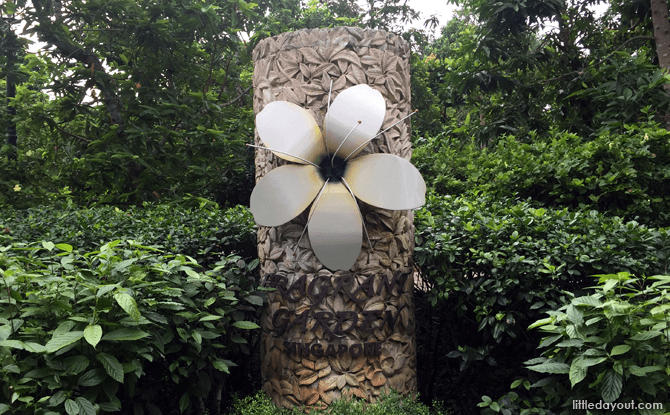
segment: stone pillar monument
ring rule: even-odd
[[[258,247],[263,285],[277,289],[268,293],[269,303],[262,319],[261,349],[263,388],[277,406],[325,407],[334,400],[350,395],[374,402],[383,391],[393,389],[407,395],[416,392],[416,360],[414,331],[413,272],[410,261],[414,246],[413,214],[411,210],[384,210],[357,200],[369,238],[363,234],[361,251],[350,270],[331,270],[325,267],[314,254],[307,231],[303,233],[310,212],[309,208],[290,222],[274,227],[258,226]],[[387,109],[380,131],[391,128],[370,142],[357,157],[377,153],[390,153],[407,160],[411,158],[410,119],[404,119],[411,113],[410,96],[409,46],[401,37],[379,30],[340,27],[332,29],[310,29],[287,33],[261,41],[253,52],[254,113],[258,114],[272,101],[286,101],[306,109],[321,129],[329,105],[342,91],[359,84],[367,84],[382,94]],[[256,178],[257,182],[276,167],[291,163],[268,151],[256,150]],[[263,146],[257,131],[255,145]]]

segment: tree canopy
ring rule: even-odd
[[[372,0],[361,5],[351,1],[302,3],[296,0],[236,1],[207,0],[155,1],[126,0],[94,1],[19,0],[2,4],[3,83],[16,85],[16,96],[9,101],[16,114],[2,112],[2,129],[17,127],[18,147],[9,139],[2,158],[18,158],[3,167],[3,201],[21,207],[56,198],[74,198],[79,204],[140,204],[145,201],[170,200],[188,194],[205,197],[225,205],[247,204],[253,182],[252,150],[245,147],[253,135],[250,52],[260,39],[299,28],[356,25],[398,31],[413,45],[412,70],[413,105],[421,111],[414,124],[414,138],[443,137],[463,143],[472,140],[480,147],[490,147],[508,134],[525,143],[549,140],[557,132],[575,134],[587,142],[607,132],[620,133],[633,124],[666,121],[670,106],[665,89],[669,82],[658,49],[666,47],[670,35],[654,28],[653,7],[660,8],[658,2],[628,1],[605,6],[602,15],[594,12],[597,1],[507,1],[470,0],[460,3],[460,11],[443,26],[434,40],[424,31],[403,31],[401,24],[417,17],[410,4],[396,0]],[[27,53],[30,34],[46,44],[38,53]],[[22,193],[12,190],[21,183]]]

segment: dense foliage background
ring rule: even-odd
[[[8,111],[0,111],[0,128],[8,133],[0,153],[0,414],[165,414],[274,413],[263,397],[235,398],[235,393],[251,397],[259,388],[257,320],[265,295],[258,283],[254,222],[247,207],[253,184],[252,122],[250,53],[260,39],[300,28],[358,25],[397,32],[412,44],[412,103],[420,111],[413,119],[413,161],[429,185],[427,205],[415,213],[416,239],[415,265],[423,287],[416,290],[419,389],[422,406],[391,396],[375,410],[384,413],[572,414],[572,400],[670,402],[670,298],[668,294],[670,250],[670,99],[670,25],[667,0],[584,1],[570,0],[464,0],[450,22],[426,21],[426,27],[441,27],[436,38],[427,31],[404,31],[401,24],[417,16],[410,3],[393,0],[350,1],[246,0],[14,0],[0,3],[0,96]],[[340,403],[342,414],[365,411],[358,403]],[[46,45],[35,53],[27,48],[35,37]],[[638,409],[640,414],[664,414],[667,409]],[[630,410],[618,409],[599,413],[631,414]]]

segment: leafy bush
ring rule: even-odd
[[[357,399],[335,401],[325,410],[314,410],[307,412],[311,414],[354,415],[358,414],[375,415],[428,415],[433,414],[438,415],[451,413],[440,408],[439,404],[434,403],[432,409],[407,397],[403,397],[393,390],[391,393],[382,395],[378,401],[372,404],[368,404],[361,400]],[[253,396],[236,399],[230,415],[247,415],[304,414],[303,410],[297,407],[291,410],[283,408],[277,408],[262,391]]]
[[[529,144],[519,140],[524,138],[509,136],[490,148],[480,148],[473,143],[458,143],[445,135],[417,140],[417,146],[413,154],[413,161],[426,179],[430,177],[434,190],[440,194],[463,195],[471,192],[485,193],[498,198],[514,195],[522,199],[531,198],[546,207],[568,207],[574,209],[592,209],[644,223],[650,226],[670,226],[670,194],[666,189],[670,188],[670,132],[653,124],[638,126],[626,126],[626,132],[621,134],[605,131],[590,141],[568,133],[553,133],[547,142],[532,134],[527,137]]]
[[[167,255],[132,241],[122,242],[118,240],[104,245],[97,251],[80,254],[70,245],[44,242],[40,245],[12,244],[0,248],[0,361],[1,373],[0,413],[89,415],[133,409],[134,413],[175,414],[194,406],[201,412],[208,408],[218,411],[229,373],[238,364],[247,369],[251,329],[257,328],[257,308],[264,302],[262,293],[254,292],[255,280],[251,275],[259,261],[246,263],[238,256],[224,257],[211,271],[199,272],[197,263],[192,258],[182,255]]]
[[[422,324],[418,328],[418,369],[426,381],[420,385],[422,395],[430,398],[443,396],[455,388],[472,397],[471,409],[482,395],[504,394],[513,378],[522,374],[522,362],[535,356],[539,334],[526,332],[524,328],[541,317],[542,313],[558,308],[565,290],[580,296],[591,283],[590,275],[622,270],[640,275],[667,273],[670,259],[670,237],[668,229],[648,228],[637,223],[609,217],[594,211],[580,212],[539,207],[537,203],[507,199],[453,197],[429,195],[425,207],[415,212],[416,240],[414,260],[430,290],[418,296],[434,306],[433,310],[422,310],[422,303],[416,303]],[[472,390],[481,390],[478,394],[469,395]]]
[[[500,412],[528,414],[534,412],[545,413],[545,408],[563,414],[573,413],[573,402],[601,403],[601,408],[591,409],[593,415],[609,413],[620,414],[638,413],[648,415],[666,413],[662,407],[631,407],[632,404],[668,404],[670,398],[670,276],[657,276],[636,278],[625,271],[615,274],[601,275],[594,293],[583,296],[573,296],[557,310],[548,312],[549,316],[532,324],[529,328],[539,328],[547,335],[538,346],[544,350],[541,357],[526,362],[529,370],[550,376],[533,383],[522,378],[512,383],[512,389],[523,384],[527,390],[536,388],[533,399],[521,398],[514,391],[496,402],[484,396],[482,415]],[[537,406],[544,409],[537,412]]]
[[[577,291],[586,287],[590,281],[584,276],[621,269],[638,274],[666,273],[670,261],[670,235],[667,229],[648,228],[635,222],[624,222],[619,218],[608,218],[594,211],[585,213],[532,207],[531,203],[506,199],[494,202],[487,198],[472,199],[444,197],[429,195],[426,206],[415,213],[416,234],[417,244],[414,257],[422,272],[422,276],[434,285],[432,303],[448,302],[450,310],[455,310],[458,316],[472,318],[478,325],[478,329],[499,342],[506,336],[517,337],[536,314],[555,308],[562,289]]]
[[[225,210],[218,210],[216,204],[192,197],[193,207],[145,204],[144,208],[132,207],[122,210],[117,207],[101,206],[88,209],[64,205],[44,206],[22,210],[0,209],[0,243],[48,241],[52,240],[65,241],[85,252],[91,251],[101,244],[118,239],[131,239],[143,244],[163,248],[170,252],[199,257],[213,251],[237,252],[246,257],[256,257],[255,223],[247,207],[239,206]]]

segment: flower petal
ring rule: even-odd
[[[308,111],[297,105],[284,101],[275,101],[267,104],[264,108],[256,117],[256,126],[259,136],[263,143],[279,157],[286,160],[305,165],[304,161],[290,155],[297,156],[317,164],[325,152],[325,148],[319,127]]]
[[[349,161],[343,178],[348,183],[356,197],[367,203],[384,209],[397,210],[413,209],[422,206],[425,202],[426,185],[419,171],[408,161],[400,157],[389,154],[371,154]]]
[[[314,199],[325,182],[320,177],[316,168],[310,165],[285,165],[272,170],[258,182],[252,193],[250,203],[250,209],[257,223],[264,226],[279,226],[293,219],[306,209]]]
[[[362,224],[357,203],[342,183],[328,183],[319,200],[312,208],[311,217],[308,226],[308,232],[313,251],[321,263],[331,270],[349,270],[354,264],[359,255],[362,245]]]
[[[333,155],[344,139],[354,126],[361,120],[361,124],[354,131],[338,151],[337,155],[344,158],[366,141],[378,133],[384,121],[386,109],[386,103],[381,93],[365,84],[361,84],[344,90],[335,98],[324,119],[324,131],[329,154]],[[357,151],[352,156],[363,150],[363,146]]]

